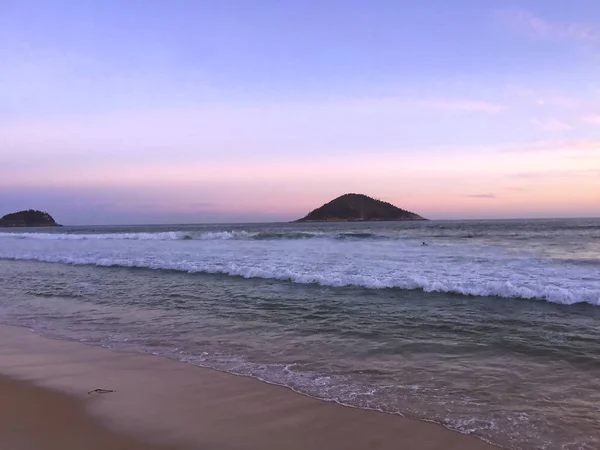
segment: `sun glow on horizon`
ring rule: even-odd
[[[345,192],[361,192],[433,218],[600,216],[600,84],[595,77],[593,51],[600,47],[594,27],[570,26],[554,17],[557,12],[543,2],[538,5],[543,19],[533,13],[497,14],[484,5],[468,9],[486,28],[461,22],[461,1],[440,6],[449,21],[444,35],[435,36],[401,18],[386,23],[389,13],[374,5],[369,11],[381,21],[380,35],[347,33],[364,25],[360,5],[347,5],[348,23],[331,23],[334,35],[302,22],[288,24],[301,36],[309,29],[322,34],[318,47],[294,40],[291,30],[227,27],[232,17],[214,10],[214,20],[190,29],[187,9],[173,5],[167,10],[177,27],[168,35],[150,24],[162,22],[166,6],[142,10],[131,5],[110,4],[120,14],[92,15],[88,9],[40,6],[34,17],[27,5],[17,5],[0,18],[0,28],[11,34],[13,40],[0,40],[0,55],[5,62],[0,81],[0,213],[33,207],[56,211],[65,216],[64,222],[117,221],[209,220],[291,220]],[[123,40],[109,45],[95,33],[73,32],[78,21],[95,23],[98,30],[116,32]],[[205,51],[200,59],[193,43],[208,42],[221,35],[219,57]],[[134,18],[139,27],[131,30],[114,18]],[[251,11],[267,18],[277,14],[276,10]],[[593,20],[590,12],[580,8],[581,20]],[[40,34],[48,23],[63,24]],[[462,59],[466,47],[473,52],[468,60]],[[492,54],[506,55],[501,65]],[[278,42],[295,51],[282,52]],[[418,4],[412,10],[427,15]],[[544,23],[543,31],[530,25]],[[350,59],[347,45],[355,46]]]

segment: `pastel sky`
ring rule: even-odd
[[[435,219],[600,216],[600,0],[362,0],[188,0],[0,0],[0,215],[27,207],[48,210],[63,224],[169,223],[291,220],[345,192],[361,192]]]

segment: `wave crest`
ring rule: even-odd
[[[400,278],[380,277],[373,275],[356,275],[340,273],[307,272],[284,267],[243,265],[238,263],[214,264],[198,261],[193,262],[158,260],[150,261],[142,259],[125,259],[95,258],[91,256],[81,256],[77,257],[54,255],[41,256],[22,255],[0,257],[6,260],[29,260],[76,265],[86,265],[175,271],[204,274],[219,274],[247,278],[271,279],[303,284],[314,284],[332,287],[357,287],[369,289],[389,289],[418,290],[471,296],[511,298],[533,300],[544,300],[552,303],[563,304],[587,303],[600,307],[600,289],[583,287],[579,288],[566,288],[547,284],[542,281],[534,284],[522,285],[507,281],[485,281],[475,282],[466,280],[436,279],[414,275],[406,275]]]
[[[0,237],[20,239],[59,240],[291,240],[325,238],[336,239],[382,239],[386,236],[369,233],[338,232],[334,233],[318,232],[259,232],[237,231],[213,231],[197,232],[169,231],[167,232],[153,232],[103,233],[20,233],[0,233]]]

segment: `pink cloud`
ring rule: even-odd
[[[580,23],[558,22],[549,21],[537,16],[530,12],[522,10],[504,10],[498,12],[498,16],[503,23],[514,29],[522,31],[526,31],[545,38],[576,40],[577,41],[595,41],[598,37],[598,30],[594,27],[590,25]]]
[[[463,197],[479,199],[495,199],[497,198],[496,194],[490,193],[484,193],[482,194],[469,194],[463,195]]]
[[[581,121],[588,124],[599,125],[600,125],[600,115],[589,115],[591,116],[586,116],[581,118]]]
[[[579,169],[575,170],[552,170],[548,171],[528,172],[521,172],[511,175],[516,178],[532,178],[555,177],[577,177],[575,178],[584,177],[592,177],[596,178],[600,176],[600,169]]]
[[[552,141],[546,140],[536,141],[517,146],[514,146],[505,150],[507,152],[565,152],[588,151],[592,152],[600,150],[600,140],[574,140],[562,140]]]
[[[517,186],[508,186],[504,188],[506,190],[518,192],[525,192],[529,189],[523,187]]]
[[[532,119],[530,122],[537,127],[543,130],[548,131],[565,131],[570,130],[574,127],[566,123],[559,120],[553,119]]]
[[[537,99],[537,104],[541,106],[555,106],[569,108],[577,107],[580,102],[578,99],[572,97],[562,96],[549,96],[547,97],[541,97]]]
[[[441,99],[439,100],[425,100],[417,102],[415,106],[419,106],[425,108],[437,109],[442,110],[465,111],[495,113],[501,112],[504,108],[499,105],[483,101],[456,99]]]
[[[502,105],[481,100],[463,98],[433,97],[416,99],[397,97],[382,97],[376,98],[355,99],[339,102],[339,106],[346,111],[369,111],[374,110],[397,111],[408,111],[416,109],[421,109],[429,111],[454,112],[469,112],[492,113],[498,113],[506,109]]]

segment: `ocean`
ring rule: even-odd
[[[29,327],[40,335],[162,356],[286,386],[303,394],[359,408],[373,409],[437,423],[511,449],[600,449],[600,219],[572,220],[395,222],[97,227],[68,227],[41,229],[5,229],[0,232],[0,323]]]

